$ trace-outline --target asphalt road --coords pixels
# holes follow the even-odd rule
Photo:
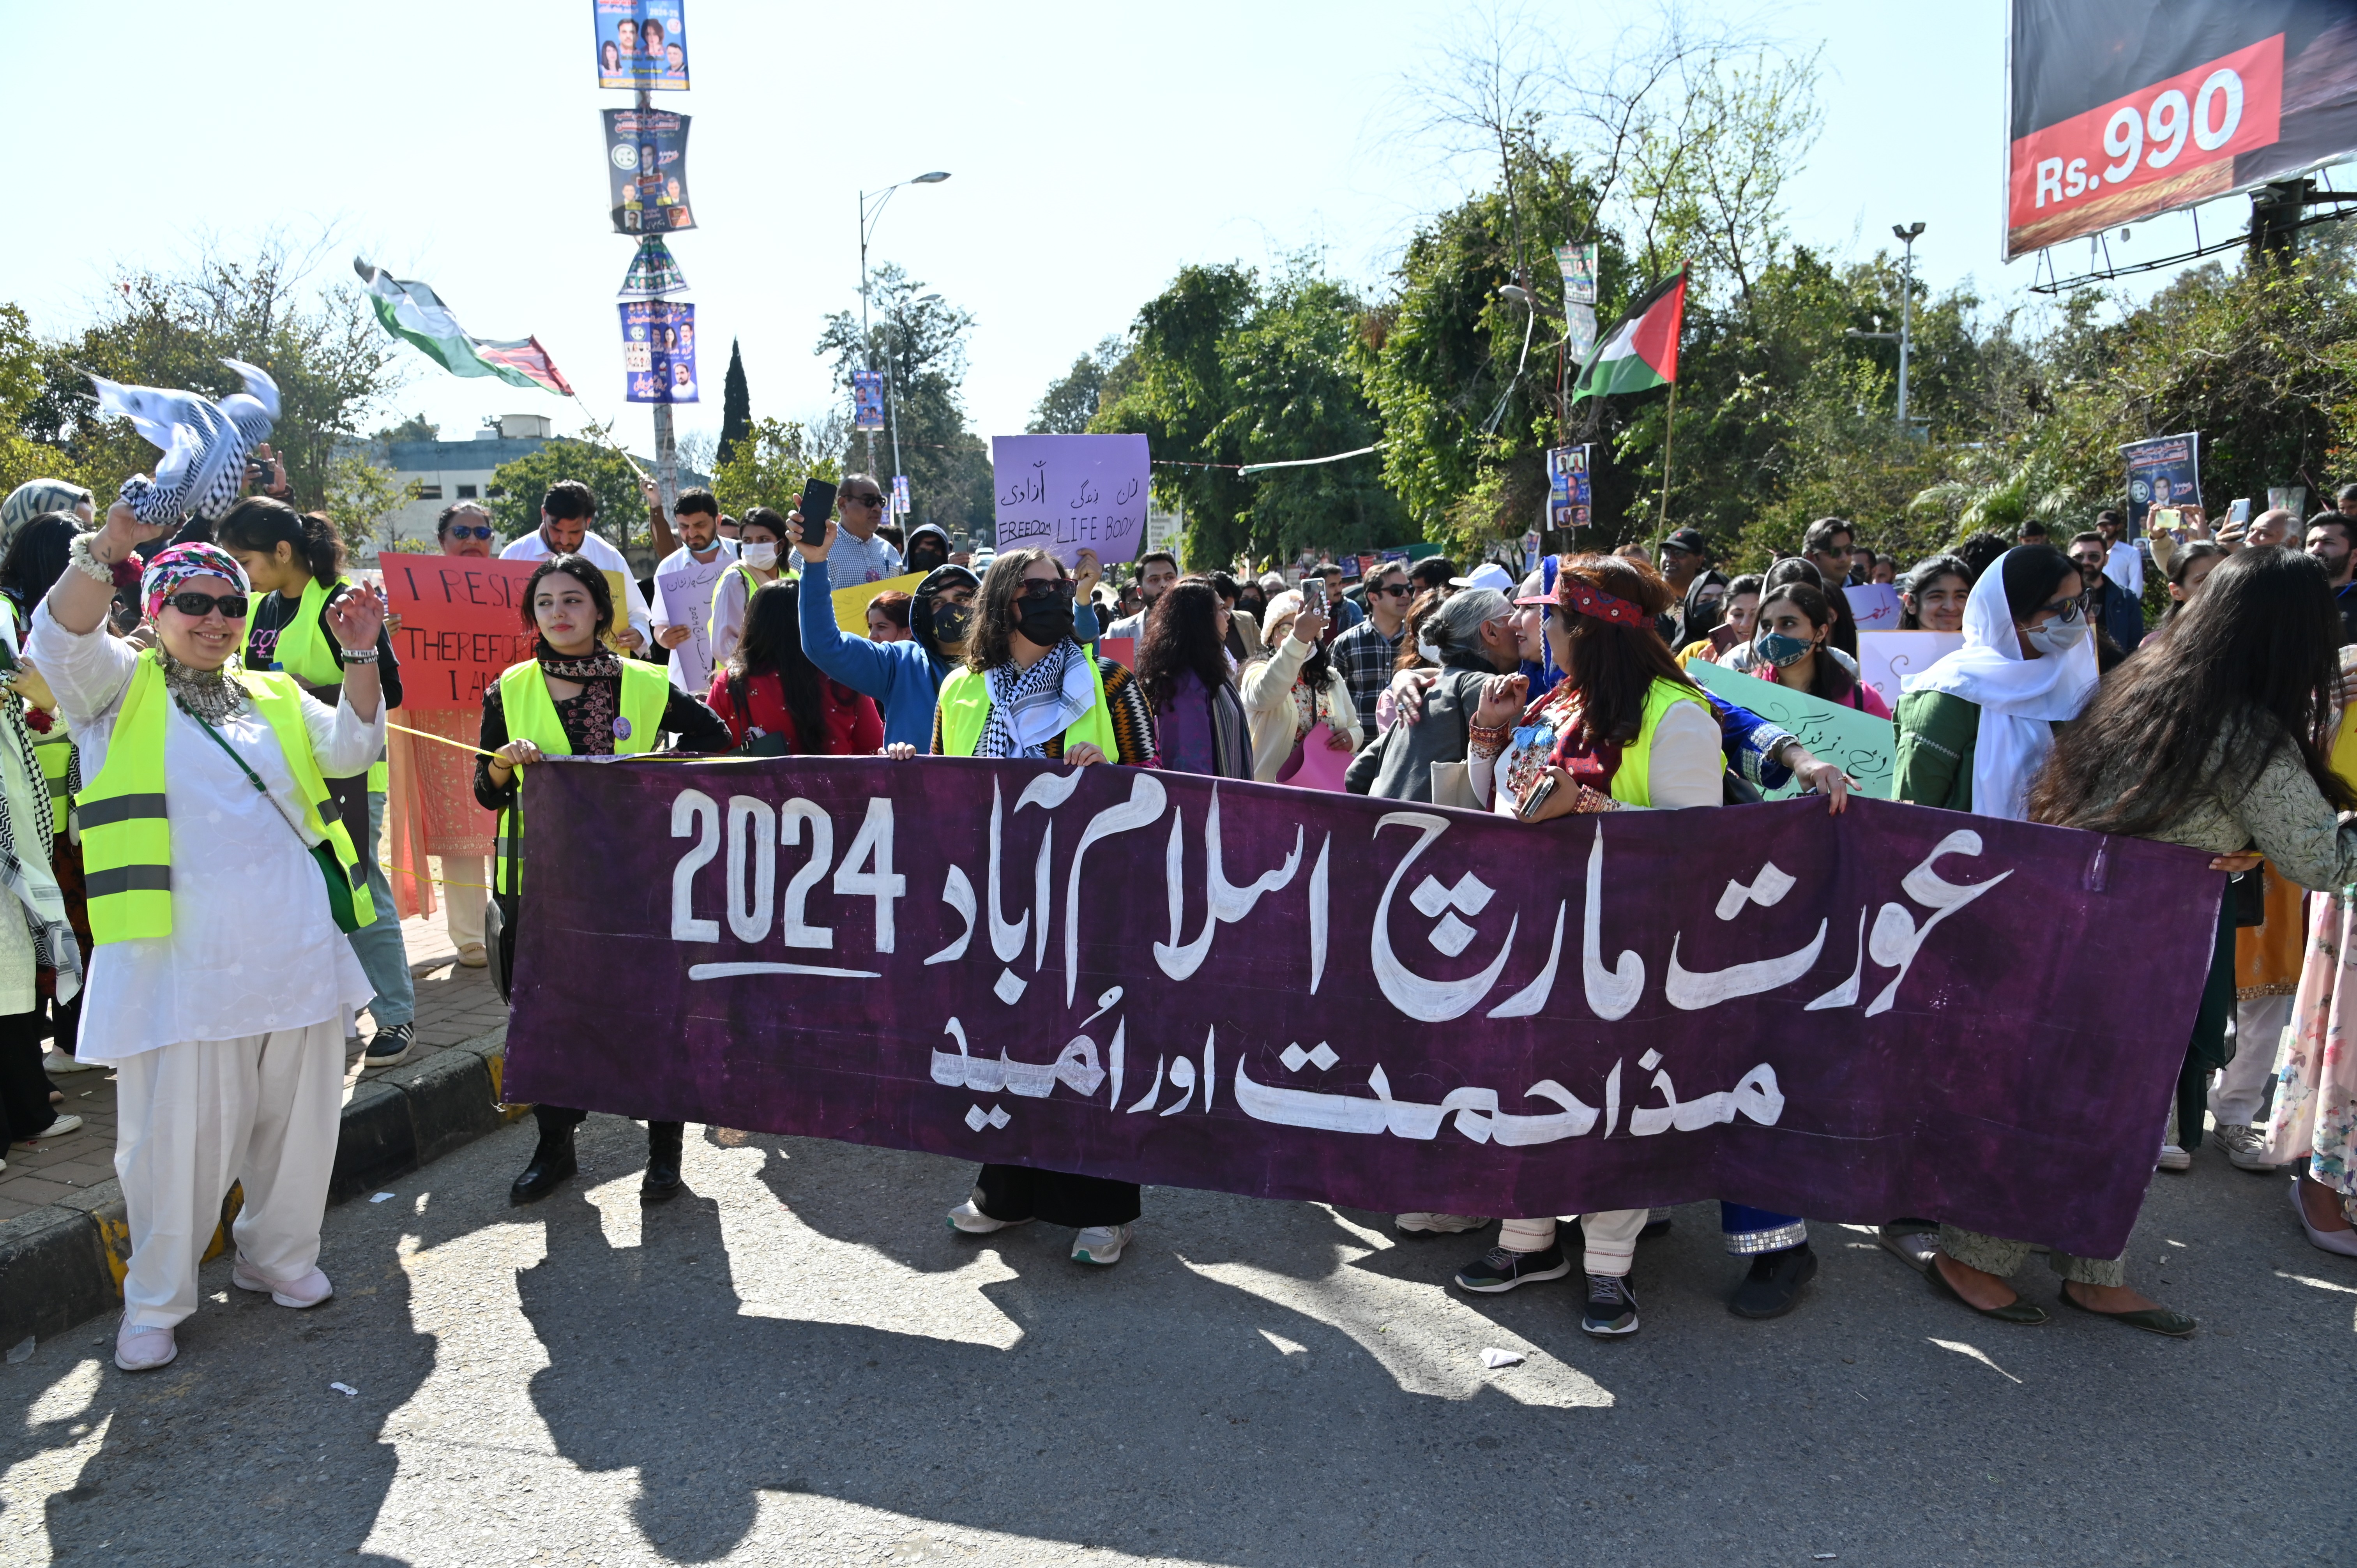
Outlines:
[[[2027,1330],[1972,1318],[1854,1230],[1814,1226],[1825,1269],[1794,1316],[1754,1325],[1723,1310],[1738,1268],[1719,1251],[1714,1208],[1693,1205],[1637,1257],[1643,1332],[1614,1343],[1582,1336],[1569,1283],[1469,1299],[1442,1282],[1484,1241],[1394,1241],[1377,1215],[1152,1188],[1139,1240],[1111,1272],[1068,1262],[1069,1233],[1029,1226],[978,1243],[942,1228],[969,1171],[933,1157],[690,1129],[687,1197],[642,1214],[635,1191],[643,1134],[605,1116],[583,1129],[584,1176],[533,1209],[510,1209],[504,1189],[533,1138],[526,1122],[329,1216],[325,1263],[339,1294],[306,1314],[234,1291],[217,1260],[174,1367],[134,1379],[111,1366],[112,1322],[91,1323],[0,1369],[5,1405],[27,1412],[0,1450],[0,1562],[10,1563],[1214,1563],[1253,1565],[1430,1563],[2347,1563],[2357,1530],[2348,1439],[2357,1417],[2357,1264],[2307,1247],[2275,1178],[2235,1173],[2210,1152],[2189,1177],[2158,1176],[2131,1251],[2133,1282],[2203,1319],[2192,1341],[2166,1341],[2069,1312]],[[2055,1282],[2035,1260],[2020,1283],[2046,1302]],[[1486,1370],[1487,1347],[1521,1351],[1522,1365]]]

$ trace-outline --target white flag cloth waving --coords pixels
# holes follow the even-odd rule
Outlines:
[[[242,377],[245,390],[215,403],[190,392],[124,385],[92,374],[101,415],[128,418],[141,435],[165,453],[153,478],[136,474],[124,480],[118,495],[143,525],[176,525],[188,517],[217,519],[234,502],[242,487],[248,456],[268,437],[281,408],[275,381],[260,368],[230,359],[223,361]]]

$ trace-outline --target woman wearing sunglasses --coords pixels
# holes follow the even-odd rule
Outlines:
[[[324,517],[302,515],[282,500],[258,496],[239,500],[216,525],[215,541],[240,562],[256,596],[249,612],[242,660],[246,668],[287,672],[323,704],[335,702],[344,663],[328,622],[331,606],[353,587],[343,575],[344,551],[333,524]],[[352,936],[352,946],[377,993],[368,1007],[375,1029],[361,1058],[365,1067],[392,1067],[407,1058],[414,1038],[414,991],[399,917],[386,874],[376,858],[389,789],[388,766],[381,756],[361,773],[327,780],[337,811],[354,843],[371,846],[366,866],[374,918]],[[383,704],[399,707],[404,694],[390,635],[380,631],[375,665]]]
[[[496,534],[487,510],[473,501],[459,501],[448,506],[438,515],[436,539],[438,546],[446,555],[489,559],[495,553],[491,545]]]
[[[963,668],[947,678],[939,693],[931,749],[935,755],[1060,760],[1076,766],[1108,762],[1151,767],[1155,749],[1153,726],[1141,687],[1122,665],[1092,655],[1072,639],[1075,586],[1061,564],[1045,549],[1025,548],[998,554],[985,578]],[[948,1223],[961,1232],[980,1235],[1038,1219],[1078,1230],[1071,1254],[1074,1262],[1109,1266],[1119,1260],[1141,1211],[1137,1184],[1016,1165],[985,1165],[969,1200],[951,1211]]]
[[[374,992],[345,937],[373,913],[358,850],[333,810],[325,779],[362,773],[384,745],[377,659],[385,607],[366,587],[339,596],[327,624],[345,666],[332,709],[284,673],[246,671],[232,659],[245,640],[251,587],[237,560],[217,546],[195,542],[164,550],[145,566],[141,600],[157,645],[141,653],[106,633],[113,564],[167,530],[140,524],[118,503],[102,531],[76,539],[65,571],[34,616],[30,645],[81,745],[88,783],[77,798],[93,943],[79,1050],[117,1067],[117,1170],[125,1196],[132,1248],[115,1358],[126,1371],[159,1367],[176,1357],[175,1326],[197,1308],[199,1260],[232,1181],[243,1184],[232,1283],[290,1308],[314,1306],[332,1293],[317,1258],[343,1097],[343,1019]]]

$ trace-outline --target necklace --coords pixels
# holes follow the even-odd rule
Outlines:
[[[159,647],[156,653],[167,690],[178,703],[194,715],[218,724],[246,708],[247,693],[242,682],[229,678],[229,665],[205,671],[187,665]]]

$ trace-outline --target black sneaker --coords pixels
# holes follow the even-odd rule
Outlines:
[[[1478,1293],[1495,1294],[1511,1290],[1523,1283],[1563,1278],[1571,1271],[1560,1241],[1536,1252],[1517,1251],[1501,1246],[1491,1249],[1482,1258],[1458,1272],[1454,1282],[1462,1288]]]
[[[1619,1337],[1635,1333],[1640,1326],[1637,1305],[1625,1276],[1590,1274],[1586,1275],[1587,1293],[1581,1325],[1583,1330],[1596,1337]]]
[[[1803,1286],[1817,1274],[1818,1259],[1806,1241],[1797,1246],[1754,1256],[1748,1274],[1729,1302],[1729,1311],[1738,1316],[1756,1319],[1778,1318],[1795,1307]]]
[[[397,1065],[406,1059],[414,1044],[414,1024],[405,1023],[377,1030],[365,1048],[361,1060],[364,1068],[378,1068]]]

